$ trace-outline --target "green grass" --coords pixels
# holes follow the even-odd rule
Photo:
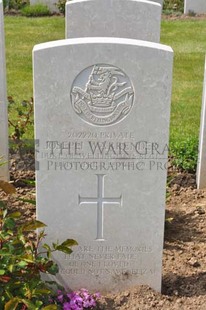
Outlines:
[[[12,96],[17,106],[20,107],[23,100],[29,100],[33,95],[32,65],[32,50],[35,45],[41,43],[55,40],[64,39],[64,18],[60,17],[46,17],[34,18],[6,16],[5,19],[6,54],[7,80],[7,90],[8,96]],[[22,138],[33,139],[33,126],[27,126],[25,135]],[[10,114],[10,119],[15,123],[14,119],[16,113]],[[12,134],[14,129],[10,127],[10,134]]]
[[[196,20],[166,20],[162,21],[161,42],[171,46],[174,51],[173,87],[172,99],[170,136],[171,140],[179,141],[183,141],[190,137],[198,137],[199,133],[200,115],[203,86],[204,62],[206,47],[205,33],[206,29],[206,20]]]
[[[32,50],[35,44],[43,43],[44,42],[62,39],[65,37],[64,30],[64,18],[60,17],[29,18],[23,17],[19,17],[5,16],[6,53],[7,77],[7,92],[9,96],[13,96],[15,101],[21,101],[25,99],[29,99],[33,94],[32,81]]]
[[[173,48],[175,57],[174,58],[173,93],[172,97],[171,120],[171,133],[170,137],[172,141],[180,142],[185,140],[189,137],[193,138],[198,137],[199,131],[200,115],[202,95],[204,60],[206,49],[206,42],[205,38],[206,26],[206,20],[198,20],[193,19],[189,20],[166,20],[162,21],[161,38],[161,43],[169,45]],[[21,101],[24,99],[29,99],[32,95],[32,49],[35,44],[60,39],[64,39],[64,17],[51,17],[31,18],[6,16],[5,21],[6,43],[8,95],[13,96],[15,101]]]
[[[47,6],[40,3],[38,3],[34,5],[28,5],[24,6],[21,10],[21,14],[24,16],[29,17],[36,17],[45,16],[49,16],[52,14]]]

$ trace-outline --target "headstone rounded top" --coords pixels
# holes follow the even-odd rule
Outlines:
[[[146,3],[151,2],[156,5],[161,5],[162,1],[163,0],[126,0],[126,2],[141,2]],[[74,0],[71,2],[67,1],[66,5],[70,4],[70,5],[80,2],[95,2],[93,1],[97,2],[95,1],[99,2],[97,1],[101,2],[99,1],[106,1],[104,0]],[[122,0],[114,0],[112,1],[116,1],[118,2]]]
[[[87,46],[93,44],[99,44],[103,43],[123,45],[128,45],[135,46],[140,45],[142,49],[143,48],[150,48],[158,50],[160,49],[166,51],[173,52],[172,48],[169,46],[163,44],[152,42],[141,40],[136,40],[128,38],[124,38],[102,37],[86,37],[81,38],[76,38],[60,40],[42,43],[35,45],[33,49],[33,52],[41,51],[41,49],[44,53],[47,49],[59,48],[60,47],[64,48],[65,46],[78,45],[82,45]]]
[[[89,37],[115,37],[137,39],[154,42],[160,42],[160,26],[162,6],[159,3],[145,0],[75,0],[66,2],[66,38]]]

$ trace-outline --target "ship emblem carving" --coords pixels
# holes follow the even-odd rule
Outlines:
[[[134,93],[132,85],[126,74],[118,68],[110,65],[102,64],[97,64],[82,71],[76,78],[73,83],[71,91],[71,100],[74,111],[85,121],[93,125],[102,126],[112,125],[124,119],[129,113],[133,105]]]

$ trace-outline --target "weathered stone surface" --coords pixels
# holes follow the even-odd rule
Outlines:
[[[197,176],[197,185],[198,189],[206,188],[206,59],[205,61],[205,67],[204,80],[203,89],[202,104],[201,119],[200,126],[199,145],[199,151],[197,169],[196,178]]]
[[[4,24],[3,5],[2,0],[0,0],[0,65],[0,118],[0,157],[2,156],[3,157],[3,161],[7,161],[8,162],[8,130],[7,101],[6,96],[7,98],[6,91],[6,77],[5,56],[5,52],[4,31]],[[5,164],[6,165],[0,166],[0,179],[8,180],[9,176],[8,167],[8,163]]]
[[[191,12],[192,14],[192,12],[202,14],[206,13],[206,1],[204,0],[184,0],[184,14],[187,14]]]
[[[66,38],[87,37],[117,37],[135,39],[156,42],[160,41],[161,6],[158,3],[146,1],[128,0],[77,0],[73,1],[66,2]]]
[[[147,284],[159,291],[161,290],[162,258],[167,167],[167,149],[169,129],[173,53],[170,47],[148,42],[116,38],[84,38],[59,41],[38,45],[34,49],[34,89],[35,111],[35,135],[38,142],[37,153],[37,218],[47,224],[47,241],[63,240],[73,237],[79,244],[71,256],[55,255],[56,260],[60,266],[60,272],[57,278],[61,284],[74,289],[85,287],[91,290],[112,291],[123,289],[139,284]]]

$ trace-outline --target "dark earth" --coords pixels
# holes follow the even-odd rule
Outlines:
[[[146,286],[134,287],[126,291],[114,294],[103,296],[99,302],[98,309],[110,310],[115,309],[127,309],[131,310],[148,309],[186,309],[197,309],[206,310],[206,190],[196,190],[195,174],[191,174],[178,172],[170,168],[169,175],[168,195],[166,207],[165,236],[164,244],[163,267],[162,294],[158,293]],[[26,155],[22,161],[17,155],[13,155],[11,159],[11,165],[10,169],[11,177],[11,181],[16,188],[18,193],[9,197],[0,191],[0,198],[7,202],[10,209],[15,210],[20,210],[22,213],[22,221],[30,220],[31,218],[35,218],[35,209],[34,205],[17,200],[17,198],[31,199],[35,199],[35,190],[33,186],[26,183],[25,180],[35,180],[33,155]]]

